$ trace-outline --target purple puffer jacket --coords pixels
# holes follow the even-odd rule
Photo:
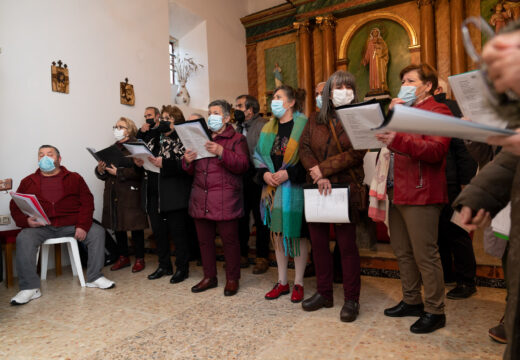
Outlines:
[[[224,147],[222,157],[203,158],[188,165],[183,159],[183,168],[190,174],[194,176],[189,205],[189,213],[193,218],[220,221],[233,220],[242,217],[244,213],[243,206],[242,174],[246,172],[249,166],[249,156],[246,138],[235,131],[229,123],[224,131],[212,140]]]

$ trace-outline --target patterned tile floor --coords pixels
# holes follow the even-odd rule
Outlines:
[[[223,297],[224,272],[219,261],[219,287],[200,294],[191,294],[190,289],[201,277],[203,270],[192,263],[190,278],[182,283],[172,286],[167,277],[151,282],[145,277],[156,268],[156,256],[147,255],[147,267],[142,273],[132,274],[129,267],[114,273],[105,268],[105,275],[117,282],[116,288],[105,291],[80,287],[77,279],[72,277],[70,268],[64,268],[64,274],[57,279],[51,271],[42,285],[42,297],[23,306],[15,307],[8,304],[18,289],[0,286],[0,359],[444,359],[500,359],[505,346],[493,342],[487,335],[488,328],[495,325],[503,314],[505,289],[479,288],[476,296],[462,301],[446,300],[447,327],[429,335],[414,335],[407,330],[416,318],[388,318],[383,315],[384,309],[397,303],[401,299],[400,280],[362,276],[361,312],[356,322],[347,324],[338,321],[342,302],[342,285],[335,285],[335,307],[310,313],[302,311],[301,305],[290,303],[288,295],[273,301],[264,301],[263,296],[277,280],[276,268],[271,268],[265,275],[251,275],[251,269],[243,270],[239,293],[232,297]],[[305,279],[306,296],[312,295],[315,290],[315,278]],[[289,278],[293,279],[294,271],[289,269]]]

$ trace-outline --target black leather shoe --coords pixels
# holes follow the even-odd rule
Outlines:
[[[445,296],[449,299],[456,300],[469,298],[471,296],[477,292],[476,287],[471,285],[461,284],[457,284],[457,286],[449,291]]]
[[[415,323],[411,325],[410,330],[413,333],[422,334],[426,333],[430,333],[436,330],[444,327],[446,322],[446,318],[445,314],[435,314],[424,312],[421,316]]]
[[[191,288],[192,293],[197,293],[205,291],[209,289],[214,288],[218,286],[218,281],[216,277],[212,278],[204,278],[197,284]]]
[[[308,311],[314,311],[320,309],[324,307],[329,308],[333,307],[333,300],[331,300],[327,299],[317,292],[314,295],[307,299],[302,302],[302,306],[303,310]]]
[[[180,283],[181,282],[188,278],[189,274],[189,272],[185,270],[181,270],[177,269],[173,276],[171,277],[170,282],[172,284]]]
[[[340,320],[343,322],[351,322],[355,321],[359,313],[359,309],[360,307],[358,302],[351,300],[346,300],[344,304],[340,313]]]
[[[171,269],[166,269],[159,267],[152,273],[153,274],[148,275],[148,279],[151,280],[158,279],[166,275],[171,275],[173,274],[173,270],[170,268]]]
[[[421,304],[412,305],[408,304],[403,301],[401,301],[398,305],[384,310],[384,315],[391,317],[396,317],[417,316],[421,316],[424,310],[424,306],[421,302]]]

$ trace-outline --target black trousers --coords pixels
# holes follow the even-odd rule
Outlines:
[[[458,284],[475,285],[476,267],[476,262],[471,238],[466,231],[451,222],[452,211],[450,206],[446,205],[442,210],[439,221],[438,243],[445,281],[451,281],[455,280]]]
[[[135,230],[131,231],[132,241],[134,245],[135,253],[135,258],[144,258],[144,230]],[[128,240],[127,231],[115,231],[115,235],[117,243],[119,255],[122,256],[128,257],[129,253],[128,246]]]
[[[189,217],[187,209],[178,210],[158,213],[157,211],[149,211],[149,217],[156,242],[159,261],[159,267],[166,269],[172,269],[172,264],[170,254],[170,247],[169,234],[173,238],[176,250],[176,259],[175,264],[178,270],[187,271],[189,267],[189,255],[190,257],[188,230],[189,221]]]
[[[239,221],[239,230],[240,252],[241,256],[247,257],[249,252],[249,247],[248,245],[250,233],[249,221],[251,210],[253,214],[256,231],[256,258],[268,258],[269,252],[269,229],[263,224],[260,213],[260,202],[262,186],[257,184],[253,181],[251,176],[245,175],[243,179],[244,183],[244,216]]]

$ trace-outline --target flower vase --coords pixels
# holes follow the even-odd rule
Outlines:
[[[176,104],[180,104],[189,105],[190,100],[190,96],[186,87],[186,81],[180,81],[180,85],[177,90],[177,93],[175,98],[175,102]]]

